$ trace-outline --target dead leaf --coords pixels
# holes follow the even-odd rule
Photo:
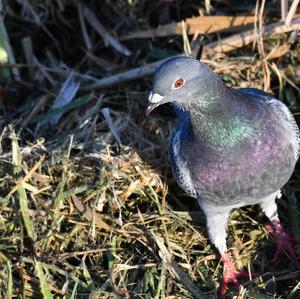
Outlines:
[[[283,44],[277,47],[272,49],[268,55],[267,55],[265,59],[268,60],[269,60],[281,57],[282,56],[289,52],[290,48],[290,44]]]
[[[94,218],[91,209],[87,206],[83,205],[83,204],[75,195],[71,195],[72,201],[75,207],[82,213],[84,218],[90,221],[95,221],[95,224],[98,228],[102,228],[106,230],[111,231],[111,227],[103,221],[97,213],[96,213]]]

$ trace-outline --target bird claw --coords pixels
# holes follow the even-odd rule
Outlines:
[[[243,271],[240,271],[236,270],[227,253],[224,253],[222,256],[223,265],[224,269],[224,274],[222,283],[220,291],[221,294],[221,298],[224,299],[230,283],[234,284],[236,287],[240,287],[240,283],[238,282],[238,278],[248,279],[250,278],[248,273]],[[256,276],[256,274],[253,275]]]
[[[299,259],[295,251],[294,246],[300,244],[300,240],[294,238],[287,233],[283,228],[281,224],[278,220],[274,221],[273,221],[271,225],[266,226],[267,230],[271,233],[276,240],[277,244],[274,256],[272,260],[273,263],[277,263],[282,252],[286,251],[296,265],[299,270],[300,268],[300,264]]]

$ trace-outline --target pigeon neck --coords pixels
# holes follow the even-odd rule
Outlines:
[[[191,106],[191,105],[184,108],[189,114],[194,137],[195,139],[200,141],[203,145],[212,149],[223,152],[226,148],[229,149],[233,147],[238,143],[252,135],[252,128],[251,123],[256,112],[250,107],[254,101],[249,102],[239,99],[238,96],[234,90],[228,88],[224,88],[220,94],[220,89],[218,95],[211,97],[209,101],[203,104],[202,99]]]

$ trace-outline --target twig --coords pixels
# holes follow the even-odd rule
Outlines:
[[[46,27],[43,23],[40,17],[37,12],[36,12],[28,1],[29,0],[22,0],[24,1],[20,1],[20,4],[30,13],[33,18],[33,20],[32,20],[25,18],[29,21],[33,22],[42,28],[47,35],[52,39],[58,50],[59,48],[59,44],[55,37],[54,36]]]
[[[97,254],[100,253],[105,252],[111,250],[107,248],[100,248],[98,249],[93,249],[82,251],[69,252],[59,253],[54,256],[57,257],[60,259],[67,259],[71,257],[75,257],[81,255]]]
[[[23,50],[27,64],[32,65],[34,65],[35,64],[34,59],[34,54],[33,50],[32,41],[30,36],[25,36],[27,37],[22,38],[22,44]],[[33,68],[29,68],[28,71],[31,77],[34,77],[35,73],[36,75],[36,70]],[[39,80],[41,79],[43,78],[39,78]]]
[[[263,30],[264,20],[263,16],[265,5],[265,0],[262,0],[261,6],[259,10],[259,35],[258,48],[260,56],[262,61],[264,77],[264,91],[268,91],[270,87],[270,71],[268,67],[268,65],[265,59],[265,54],[263,38]]]
[[[289,11],[285,20],[285,24],[286,26],[290,26],[292,19],[296,11],[297,7],[299,3],[299,0],[294,0],[289,10]]]
[[[80,23],[83,36],[86,47],[88,50],[92,48],[92,45],[89,36],[87,32],[86,24],[83,17],[82,10],[82,4],[79,2],[77,6],[79,18]]]
[[[136,79],[146,76],[152,75],[155,71],[156,69],[165,59],[147,65],[130,70],[117,74],[101,79],[94,83],[83,87],[82,90],[86,91],[95,89],[100,88],[102,88],[125,82]]]
[[[45,80],[46,78],[53,87],[54,85],[55,87],[56,83],[49,73],[46,69],[44,65],[39,62],[36,56],[33,57],[34,61],[34,65],[35,63],[39,68],[40,73],[45,77]]]
[[[184,53],[189,56],[192,54],[190,45],[187,33],[187,30],[186,25],[184,21],[182,21],[182,37],[183,41]]]
[[[220,41],[214,42],[208,44],[203,47],[203,56],[209,56],[210,53],[219,53],[232,51],[247,45],[254,41],[256,37],[254,30],[249,30],[242,33],[235,34],[231,36]],[[300,18],[298,17],[291,22],[290,26],[287,26],[281,22],[272,23],[272,24],[265,26],[262,33],[263,37],[270,36],[277,34],[288,32],[296,30],[300,27]]]
[[[288,4],[289,0],[281,0],[281,20],[284,21],[286,20],[286,18],[288,11]]]
[[[119,67],[115,62],[111,61],[109,61],[101,57],[97,56],[90,51],[86,50],[85,53],[86,57],[91,60],[93,64],[100,67],[108,72],[112,72],[115,69]],[[93,78],[94,81],[96,81],[100,79]]]
[[[43,107],[45,107],[46,104],[50,98],[49,95],[45,95],[41,97],[39,101],[32,110],[25,120],[24,120],[22,124],[21,129],[25,128],[30,122],[35,115],[40,112]]]
[[[83,14],[86,19],[89,23],[104,40],[105,43],[111,45],[114,49],[123,54],[126,56],[130,56],[132,54],[130,50],[124,46],[115,38],[110,34],[108,32],[105,28],[96,17],[92,11],[86,6],[84,6],[83,9]]]
[[[113,123],[110,115],[109,108],[103,108],[102,110],[101,108],[101,113],[102,113],[111,131],[117,142],[120,147],[122,144],[121,140],[116,128]]]
[[[184,25],[186,28],[186,32],[188,35],[192,35],[196,33],[203,34],[211,33],[226,30],[235,30],[239,27],[251,24],[255,21],[255,16],[239,16],[235,17],[231,16],[199,16],[201,17],[188,18],[184,22],[173,23],[162,25],[155,29],[146,30],[142,30],[130,33],[125,35],[120,38],[123,40],[138,38],[145,38],[162,37],[172,35],[181,35],[183,30]]]

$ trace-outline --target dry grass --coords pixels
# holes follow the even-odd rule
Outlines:
[[[0,95],[1,110],[0,121],[0,298],[194,298],[217,298],[222,269],[216,250],[207,239],[204,216],[193,199],[187,197],[174,182],[168,160],[168,144],[175,117],[167,106],[145,119],[143,114],[152,78],[146,75],[132,81],[93,89],[88,87],[110,76],[166,58],[190,48],[189,39],[184,31],[183,36],[168,36],[161,38],[124,41],[118,38],[135,31],[149,28],[205,13],[209,9],[211,14],[242,15],[255,15],[255,3],[246,5],[226,5],[227,1],[207,1],[199,6],[199,1],[124,1],[108,1],[77,5],[75,1],[4,1],[4,28],[7,32],[11,51],[7,50],[7,59],[2,61]],[[273,36],[263,40],[261,34],[258,41],[263,50],[247,46],[226,55],[221,53],[204,59],[231,86],[266,87],[288,105],[297,117],[300,113],[299,93],[300,73],[300,60],[298,31]],[[227,298],[299,298],[300,275],[287,255],[275,266],[271,262],[275,244],[262,226],[267,221],[255,206],[233,211],[229,225],[228,244],[237,266],[255,270],[261,276],[249,282],[244,282],[240,290],[232,287]],[[300,225],[298,217],[299,173],[299,167],[288,186],[289,196],[279,200],[280,215],[284,223],[295,236],[300,237]],[[279,21],[280,6],[266,3],[264,23]],[[202,42],[206,44],[227,37],[229,33],[206,35]]]

